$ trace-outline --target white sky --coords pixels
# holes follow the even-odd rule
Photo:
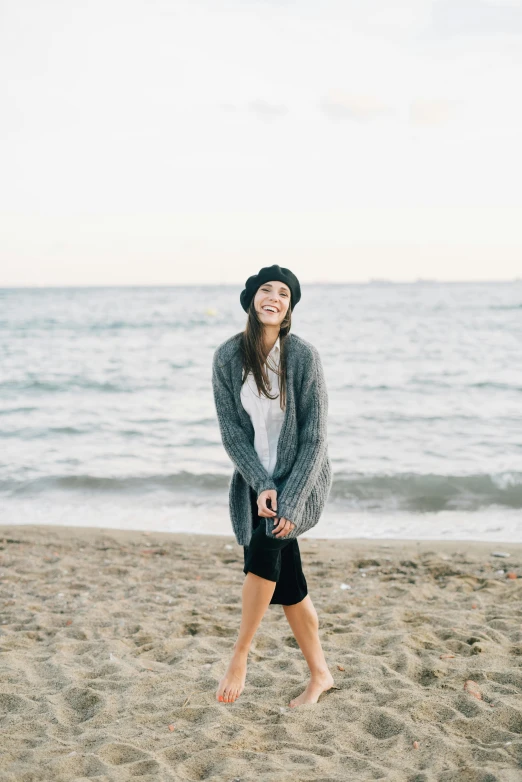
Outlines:
[[[274,262],[291,268],[302,282],[385,279],[511,279],[522,274],[522,0],[286,0],[139,0],[91,0],[85,4],[61,0],[0,0],[0,285],[243,283],[249,275]]]

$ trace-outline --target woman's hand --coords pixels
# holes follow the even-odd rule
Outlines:
[[[296,526],[289,520],[281,517],[275,520],[275,525],[272,531],[277,538],[286,537],[290,531],[292,531]]]
[[[262,517],[275,517],[274,522],[274,527],[272,531],[275,537],[279,538],[284,537],[296,527],[290,520],[276,516],[277,506],[277,490],[266,490],[261,493],[257,499],[258,509],[258,515]],[[269,502],[271,507],[267,506]]]
[[[277,506],[277,490],[266,490],[261,493],[257,499],[258,509],[258,515],[262,517],[272,517],[276,516]],[[266,504],[270,502],[270,507]]]

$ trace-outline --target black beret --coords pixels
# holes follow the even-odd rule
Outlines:
[[[240,295],[240,301],[243,308],[247,313],[250,304],[258,289],[265,282],[278,280],[283,282],[289,287],[291,292],[290,306],[291,312],[301,297],[300,285],[296,276],[287,268],[275,264],[271,266],[261,268],[258,274],[250,276],[245,283],[245,287]]]

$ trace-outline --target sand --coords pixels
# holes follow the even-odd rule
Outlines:
[[[304,571],[320,620],[320,636],[337,687],[322,695],[317,704],[290,709],[287,703],[304,689],[309,672],[280,605],[269,606],[251,648],[245,691],[234,704],[216,702],[216,687],[226,668],[240,621],[243,551],[231,537],[34,526],[1,526],[0,531],[0,778],[1,782],[140,780],[292,781],[383,780],[402,782],[513,782],[522,780],[522,544],[300,539]],[[491,556],[497,551],[510,553],[508,558]]]

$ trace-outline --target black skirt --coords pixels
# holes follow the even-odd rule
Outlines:
[[[256,492],[250,487],[253,517],[253,533],[249,545],[244,547],[244,574],[251,572],[265,579],[277,582],[270,604],[292,605],[301,602],[308,593],[306,580],[303,572],[298,542],[297,538],[289,539],[284,537],[278,538],[270,538],[265,533],[266,517],[259,517]]]

